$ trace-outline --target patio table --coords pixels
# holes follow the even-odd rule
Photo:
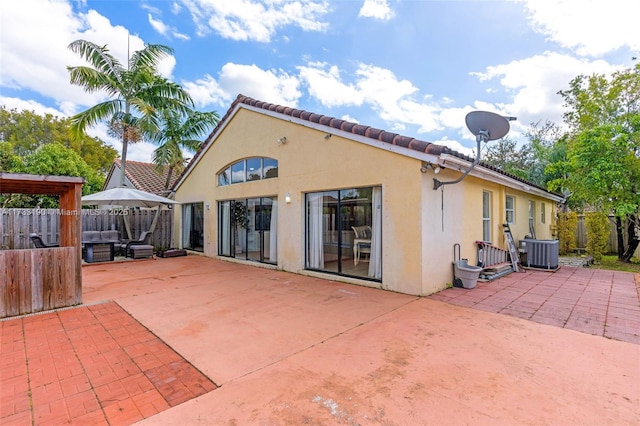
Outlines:
[[[83,243],[86,249],[86,254],[85,261],[88,263],[110,261],[114,261],[114,242],[96,241],[88,241]]]

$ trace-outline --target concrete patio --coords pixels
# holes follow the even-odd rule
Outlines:
[[[520,273],[513,273],[494,282],[478,282],[475,289],[450,288],[429,297],[452,304],[516,317],[614,339],[640,344],[640,303],[638,299],[638,286],[633,274],[591,268],[573,267],[563,267],[554,272],[526,270]]]
[[[7,367],[6,358],[26,360],[28,351],[7,337],[37,316],[64,323],[76,312],[121,312],[165,343],[142,353],[166,352],[169,356],[178,355],[206,377],[194,378],[204,390],[182,403],[173,405],[164,397],[164,409],[142,413],[138,405],[128,403],[141,389],[125,389],[93,410],[97,424],[129,424],[142,418],[139,424],[388,424],[637,424],[640,420],[640,344],[632,343],[637,332],[629,328],[640,319],[638,293],[627,294],[628,283],[637,285],[632,274],[594,275],[587,279],[595,285],[584,287],[563,324],[555,306],[567,295],[575,298],[578,291],[563,285],[586,279],[581,269],[564,267],[556,273],[538,272],[516,273],[472,290],[450,289],[425,299],[195,256],[83,267],[85,307],[0,322],[2,361],[0,372],[3,384],[9,375],[15,384],[10,393],[3,385],[0,424],[21,424],[8,416],[7,396],[29,387],[16,385],[32,368]],[[570,330],[571,316],[590,300],[591,289],[607,298],[607,314],[621,302],[624,316],[617,335],[595,329]],[[83,424],[70,414],[77,407],[63,396],[47,405],[62,412],[71,423]],[[551,278],[563,280],[533,311],[516,308],[530,305],[538,289],[552,288]],[[96,331],[76,329],[68,339],[74,349],[93,336]],[[60,423],[40,421],[28,406],[22,408],[36,425]],[[100,387],[88,375],[85,392]],[[507,303],[507,294],[517,290],[522,293]],[[616,299],[620,288],[624,288],[623,303]],[[137,363],[140,374],[148,375],[147,368]],[[118,332],[105,326],[114,341]],[[535,322],[548,311],[550,320]],[[110,416],[116,403],[119,417]],[[604,316],[607,326],[615,318]],[[83,359],[76,348],[75,359]]]

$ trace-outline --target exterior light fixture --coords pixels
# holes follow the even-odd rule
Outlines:
[[[441,167],[437,164],[430,163],[426,162],[423,162],[421,167],[420,169],[421,173],[427,173],[429,169],[432,169],[436,175],[437,174],[441,172]]]
[[[287,139],[286,136],[284,136],[276,140],[277,144],[283,145],[287,143]]]
[[[285,203],[290,204],[292,201],[290,192],[287,192],[285,196]]]

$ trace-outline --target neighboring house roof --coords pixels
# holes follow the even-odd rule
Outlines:
[[[135,161],[131,161],[127,160],[125,170],[126,178],[133,184],[136,189],[160,195],[166,195],[164,188],[169,170],[168,166],[161,166],[162,173],[159,173],[158,168],[155,164]],[[112,177],[118,179],[121,168],[121,160],[116,158],[107,176],[104,189]],[[175,184],[179,175],[174,172],[169,185],[169,189]],[[117,167],[118,173],[114,174]]]
[[[197,165],[200,156],[207,151],[218,133],[226,126],[231,118],[239,108],[248,106],[253,110],[269,112],[323,126],[340,131],[342,136],[345,133],[354,135],[354,137],[362,137],[394,146],[411,150],[420,153],[436,156],[449,156],[456,157],[472,163],[475,159],[444,146],[402,135],[332,117],[284,106],[261,101],[239,94],[225,114],[194,156],[189,165],[176,180],[173,189],[183,181],[193,167]],[[561,195],[549,192],[545,188],[511,174],[507,173],[496,167],[480,162],[480,166],[522,183],[528,187],[534,187],[556,198],[562,198]]]

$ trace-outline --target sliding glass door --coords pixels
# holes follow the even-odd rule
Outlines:
[[[219,232],[218,251],[219,255],[233,257],[240,259],[277,264],[277,197],[262,197],[257,198],[223,201],[218,203],[219,220],[218,226]]]
[[[204,228],[203,224],[204,220],[204,208],[203,203],[192,203],[182,205],[182,248],[203,252],[204,248],[204,236],[203,232]]]
[[[381,234],[382,219],[381,212],[381,187],[369,187],[311,193],[306,194],[306,268],[351,276],[380,280],[381,276],[382,243]]]

